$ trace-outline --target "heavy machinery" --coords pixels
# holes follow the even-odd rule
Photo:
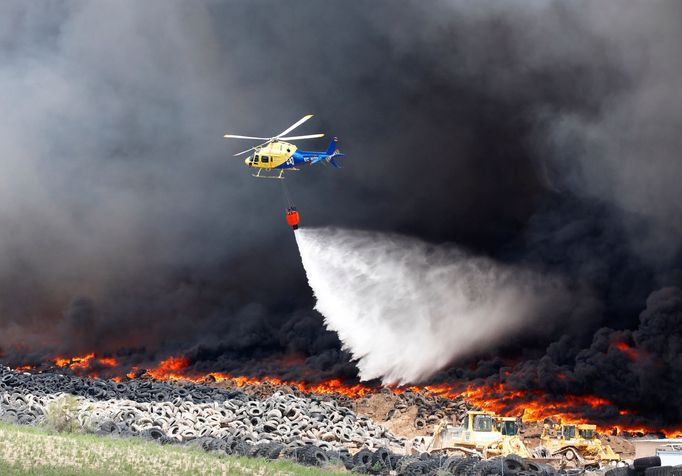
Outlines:
[[[500,455],[505,456],[513,454],[526,458],[532,458],[531,453],[517,434],[518,430],[516,418],[498,416],[491,412],[483,411],[468,411],[460,427],[451,425],[444,421],[440,422],[435,429],[432,437],[422,437],[414,440],[410,451],[414,453],[425,451],[468,456],[473,455],[478,455],[485,459]]]
[[[541,438],[541,447],[536,448],[535,456],[561,458],[561,466],[590,467],[596,467],[606,464],[620,462],[620,456],[607,444],[602,444],[596,429],[596,425],[588,424],[564,424],[558,423],[551,419],[547,419],[544,423]]]

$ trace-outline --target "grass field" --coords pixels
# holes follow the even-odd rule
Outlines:
[[[161,446],[155,443],[133,438],[102,437],[93,435],[50,432],[44,429],[5,424],[0,422],[0,475],[72,476],[100,475],[290,475],[313,476],[327,474],[349,474],[339,468],[307,468],[285,460],[269,461],[258,459],[233,457],[203,452],[202,450],[177,446]]]

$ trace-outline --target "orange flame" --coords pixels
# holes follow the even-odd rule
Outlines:
[[[611,344],[621,352],[627,355],[629,359],[633,361],[636,360],[639,354],[637,350],[625,342],[623,341],[615,341]]]
[[[84,355],[69,357],[63,357],[59,356],[52,359],[52,361],[56,367],[69,369],[80,375],[86,376],[92,378],[98,378],[98,374],[91,369],[94,366],[108,367],[115,370],[119,365],[119,363],[117,359],[113,357],[96,357],[94,353],[89,353]]]
[[[157,367],[152,369],[147,370],[147,374],[153,378],[160,380],[192,380],[180,372],[181,370],[186,369],[189,365],[189,361],[185,356],[175,357],[171,356],[165,360],[161,361]]]
[[[247,385],[257,385],[266,383],[274,385],[288,385],[304,392],[322,394],[339,394],[354,398],[376,392],[376,388],[358,384],[350,386],[346,385],[339,379],[331,379],[312,384],[308,384],[302,381],[288,381],[273,377],[265,377],[261,378],[241,376],[234,376],[225,373],[215,372],[206,374],[196,373],[187,370],[190,364],[186,357],[169,357],[161,362],[157,367],[147,370],[146,374],[156,379],[163,380],[185,380],[195,382],[200,382],[212,379],[217,382],[226,381],[231,381],[238,387],[243,387]],[[132,372],[127,375],[132,378],[136,375]]]
[[[118,367],[119,363],[118,363],[117,359],[116,359],[112,357],[103,357],[98,359],[97,358],[98,363],[105,366],[110,367]]]
[[[15,371],[20,372],[27,372],[31,370],[35,370],[35,366],[29,365],[22,365],[24,366],[19,366],[14,368]]]
[[[67,358],[61,357],[57,357],[53,360],[54,364],[58,367],[68,367],[72,369],[86,369],[89,365],[90,362],[95,356],[94,352],[80,356],[68,357]]]

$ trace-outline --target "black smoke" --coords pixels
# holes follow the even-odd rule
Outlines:
[[[502,261],[527,265],[561,275],[579,292],[571,318],[518,336],[472,362],[456,362],[444,377],[499,378],[501,368],[514,369],[508,378],[516,385],[560,393],[573,391],[534,371],[554,367],[570,372],[580,391],[594,391],[649,418],[679,423],[679,362],[655,352],[649,353],[654,368],[671,370],[655,404],[638,402],[646,386],[636,379],[645,374],[618,360],[596,365],[606,345],[614,331],[638,348],[675,335],[639,318],[654,313],[658,300],[681,282],[680,110],[680,5],[673,1],[646,2],[624,11],[617,1],[566,3],[540,0],[501,5],[496,2],[412,2],[367,1],[334,5],[327,2],[121,2],[114,4],[52,3],[48,6],[9,1],[0,6],[0,138],[0,350],[11,363],[37,362],[54,355],[96,351],[116,355],[131,366],[152,365],[168,355],[186,353],[195,369],[312,379],[355,376],[354,368],[335,335],[324,330],[312,300],[292,237],[283,220],[284,201],[280,183],[251,179],[241,160],[230,157],[248,144],[222,140],[225,131],[254,135],[276,133],[308,112],[317,116],[299,131],[336,135],[346,156],[343,169],[310,168],[286,179],[305,225],[328,225],[403,233],[433,243],[452,242]],[[624,373],[630,394],[613,380],[613,366]],[[303,147],[325,148],[325,141],[312,142]]]

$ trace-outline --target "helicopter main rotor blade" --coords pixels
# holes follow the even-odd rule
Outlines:
[[[269,140],[270,138],[259,137],[245,136],[239,135],[225,134],[224,137],[225,138],[247,139],[258,140]]]
[[[324,133],[319,133],[317,134],[305,135],[301,136],[287,137],[280,137],[277,139],[282,140],[298,140],[316,138],[324,137]]]
[[[252,147],[252,148],[247,149],[238,153],[234,154],[235,157],[238,156],[245,154],[252,151],[256,149],[256,147]]]
[[[259,149],[268,144],[274,141],[273,140],[272,138],[266,138],[265,142],[259,144],[236,154],[233,155],[236,156],[242,155],[251,151]]]
[[[311,114],[305,116],[301,119],[285,130],[279,134],[275,136],[275,138],[279,138],[285,135],[301,125],[308,120],[314,116]]]

